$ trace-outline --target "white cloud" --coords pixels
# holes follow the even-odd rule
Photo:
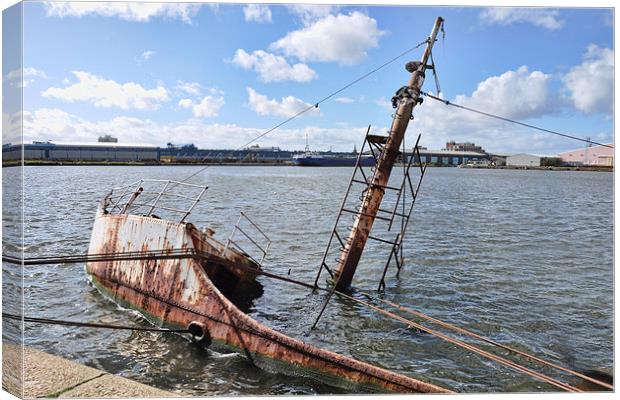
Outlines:
[[[258,74],[261,81],[266,82],[278,82],[290,80],[300,82],[307,82],[317,78],[317,73],[305,64],[299,63],[292,65],[289,64],[284,57],[276,55],[260,50],[256,50],[250,54],[242,49],[238,49],[235,53],[232,62],[237,65],[245,69],[254,69]]]
[[[21,75],[25,78],[26,77],[32,77],[47,78],[47,75],[41,70],[31,67],[26,67],[21,71]],[[7,78],[10,79],[18,79],[20,76],[20,71],[21,70],[18,69],[11,71],[7,74]]]
[[[355,102],[355,100],[351,98],[347,97],[338,97],[333,100],[339,103],[345,104],[349,104]]]
[[[151,120],[124,116],[98,121],[90,121],[58,109],[40,109],[33,112],[24,112],[24,125],[25,141],[40,140],[52,140],[58,142],[95,142],[98,136],[109,134],[119,138],[119,143],[137,143],[164,146],[167,142],[178,143],[193,143],[200,148],[231,149],[246,143],[265,131],[269,127],[244,127],[233,124],[206,123],[202,120],[196,118],[168,123],[159,123]],[[359,147],[363,140],[367,127],[339,128],[322,128],[311,126],[297,128],[281,128],[257,142],[262,146],[278,146],[284,149],[299,150],[304,148],[305,132],[309,134],[313,149],[326,150],[333,146],[334,150],[351,151],[355,143]]]
[[[213,117],[218,115],[220,109],[225,103],[224,98],[220,97],[205,96],[200,102],[192,107],[192,111],[195,117]]]
[[[553,111],[556,106],[555,98],[550,91],[551,76],[540,71],[529,72],[528,66],[521,66],[515,71],[508,71],[498,76],[492,76],[479,83],[476,89],[470,97],[461,95],[455,98],[455,102],[509,118],[520,119],[534,118]]]
[[[253,21],[261,23],[270,23],[272,20],[272,15],[271,10],[268,5],[258,4],[249,4],[243,8],[243,10],[245,21]]]
[[[93,122],[88,121],[59,109],[42,108],[33,112],[25,111],[23,120],[24,126],[24,142],[35,140],[50,140],[60,142],[95,142],[98,136],[109,134],[118,137],[123,143],[152,143],[149,137],[149,130],[151,130],[151,135],[155,135],[154,124],[150,121],[137,118],[122,116],[103,121]]]
[[[181,99],[178,103],[179,106],[183,108],[191,108],[194,103],[193,104],[193,100],[186,98],[185,99]]]
[[[356,11],[349,14],[328,15],[299,30],[289,32],[286,36],[271,44],[271,48],[281,51],[287,56],[294,56],[302,61],[331,62],[336,62],[343,65],[351,65],[361,62],[367,55],[367,49],[378,46],[379,38],[385,33],[377,27],[376,20]]]
[[[159,3],[135,2],[95,2],[85,1],[65,2],[47,1],[45,5],[48,16],[62,17],[80,17],[88,15],[96,15],[108,17],[117,17],[124,20],[142,22],[148,21],[154,17],[160,17],[172,19],[179,19],[186,23],[191,23],[192,19],[198,12],[201,6],[199,3],[167,3],[163,2]]]
[[[505,25],[511,25],[517,23],[527,23],[545,28],[551,30],[555,30],[560,29],[565,22],[559,18],[559,11],[554,9],[542,8],[523,8],[501,7],[494,7],[487,9],[481,13],[480,18],[484,21],[490,24]]]
[[[45,97],[58,99],[70,102],[81,101],[89,102],[98,107],[117,107],[123,109],[129,109],[150,110],[157,109],[161,103],[169,100],[167,91],[163,86],[159,85],[152,89],[147,89],[139,84],[132,82],[122,84],[82,71],[73,71],[73,73],[78,80],[78,82],[62,88],[51,87],[40,93]]]
[[[416,132],[425,133],[424,145],[430,148],[442,148],[447,140],[473,141],[493,151],[548,153],[557,143],[553,137],[477,114],[452,107],[431,99],[426,98],[423,104],[417,107],[414,112],[415,119],[412,125]],[[521,120],[538,117],[555,112],[557,108],[557,102],[550,89],[551,76],[538,71],[530,72],[525,65],[514,71],[508,71],[498,76],[492,76],[479,83],[475,91],[470,95],[456,95],[451,102],[505,117]]]
[[[317,20],[325,17],[333,13],[337,12],[340,8],[340,6],[331,5],[325,4],[290,4],[286,6],[289,12],[301,19],[301,20],[304,25],[308,25]]]
[[[383,96],[373,102],[385,110],[389,111],[393,111],[392,103],[389,101]]]
[[[151,50],[147,50],[143,52],[140,57],[142,60],[146,60],[147,61],[151,59],[154,54],[155,56],[156,52]]]
[[[198,118],[213,117],[217,116],[219,114],[219,110],[224,106],[225,102],[223,97],[204,96],[200,102],[195,102],[190,99],[183,99],[179,101],[178,105],[181,107],[191,109],[194,116]]]
[[[214,87],[208,87],[206,88],[199,83],[195,82],[185,82],[178,79],[175,89],[179,92],[189,95],[194,96],[201,96],[205,91],[213,95],[223,95],[224,91]]]
[[[71,123],[73,118],[68,113],[58,109],[43,108],[36,111],[32,115],[26,112],[24,115],[24,133],[29,135],[32,127],[30,123],[35,118],[39,126],[37,127],[36,131],[45,135],[46,133],[50,134],[75,135],[77,132]]]
[[[44,71],[31,67],[25,67],[25,68],[13,70],[6,74],[5,79],[10,86],[20,87],[25,87],[34,82],[36,80],[33,78],[38,78],[47,79],[47,76]]]
[[[203,87],[198,83],[196,82],[184,82],[179,80],[177,83],[176,89],[177,89],[187,94],[197,96],[202,94]]]
[[[2,144],[14,144],[21,143],[22,131],[22,111],[11,113],[2,112]]]
[[[257,92],[252,88],[247,88],[248,96],[248,104],[250,108],[258,114],[264,116],[270,116],[291,117],[312,105],[292,96],[283,97],[280,102],[275,99],[269,99],[264,95]],[[315,116],[320,115],[320,111],[316,108],[311,109],[303,115]]]
[[[601,48],[593,44],[591,44],[583,58],[583,63],[570,69],[570,70],[562,79],[566,89],[570,92],[570,98],[575,108],[585,113],[600,113],[613,114],[614,67],[614,54],[613,50],[606,48]]]
[[[215,95],[222,95],[226,93],[224,91],[217,88],[211,87],[207,89],[210,94]]]

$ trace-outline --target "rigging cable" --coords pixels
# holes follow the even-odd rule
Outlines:
[[[438,75],[436,70],[436,66],[433,58],[433,54],[431,50],[430,57],[432,69],[433,74],[436,88],[436,91],[438,95],[441,94],[441,89],[440,87]]]
[[[609,384],[590,377],[586,375],[540,358],[520,350],[508,346],[484,337],[466,329],[447,323],[420,312],[408,308],[388,300],[378,298],[377,300],[382,303],[397,309],[429,321],[438,325],[485,342],[513,353],[518,354],[531,360],[562,371],[578,377],[609,389],[613,390],[613,386]],[[373,297],[366,293],[359,291],[359,293],[373,300]]]
[[[353,297],[341,292],[335,291],[338,295],[358,303],[392,319],[396,320],[410,327],[416,328],[448,342],[469,350],[484,357],[509,367],[569,392],[581,392],[581,390],[568,384],[562,382],[509,360],[505,358],[491,353],[472,345],[457,339],[452,338],[409,319],[404,318],[398,315]]]
[[[186,329],[177,329],[155,328],[123,326],[119,325],[103,324],[83,322],[62,320],[34,317],[24,316],[3,312],[1,316],[9,319],[40,324],[47,324],[67,326],[85,327],[106,329],[139,331],[154,332],[186,333],[191,332]]]
[[[335,293],[398,321],[423,331],[480,355],[561,388],[570,391],[579,390],[571,386],[497,355],[493,354],[467,343],[445,335],[412,321],[336,290]],[[461,328],[457,327],[434,318],[383,299],[379,299],[380,302],[430,321],[444,327],[467,335],[529,358],[529,359],[574,375],[613,390],[613,386],[568,369],[526,353],[501,344]],[[59,257],[48,257],[21,260],[15,257],[3,256],[3,261],[11,263],[19,263],[25,265],[36,265],[46,263],[74,263],[88,261],[92,262],[130,260],[143,259],[139,251],[113,254],[107,253]],[[145,328],[103,324],[87,323],[72,321],[66,321],[24,316],[23,320],[26,322],[111,329],[119,329],[141,331],[187,333],[190,331],[179,329]],[[328,292],[333,292],[329,289],[320,287],[283,277],[278,275],[252,269],[255,272],[266,277],[276,279],[310,288]],[[172,257],[185,258],[201,258],[206,257],[200,253],[184,254],[188,251],[182,251]],[[161,251],[144,252],[152,259],[169,259],[170,255],[164,256]],[[22,316],[3,312],[3,317],[18,320],[22,320]],[[369,294],[359,291],[360,294],[372,299]],[[252,268],[239,265],[244,269],[250,270]]]
[[[543,128],[504,117],[468,107],[463,105],[457,104],[426,92],[419,92],[423,95],[432,99],[443,103],[446,105],[451,106],[493,118],[541,131],[552,134],[592,144],[613,149],[614,145],[609,145],[578,137]]]
[[[295,119],[314,108],[318,108],[320,104],[328,100],[352,86],[391,64],[424,44],[428,43],[429,39],[424,40],[415,46],[405,50],[396,56],[361,76],[309,106],[295,114],[255,137],[243,145],[235,149],[235,151],[241,150],[261,138],[265,136],[291,121]],[[180,182],[184,182],[199,174],[211,166],[212,165],[207,165],[184,179]]]

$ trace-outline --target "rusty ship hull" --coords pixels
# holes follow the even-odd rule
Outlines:
[[[385,391],[401,393],[422,392],[449,392],[442,388],[319,348],[287,336],[259,323],[238,308],[223,292],[245,292],[252,289],[253,275],[247,268],[235,270],[235,265],[244,264],[249,267],[254,263],[242,254],[228,248],[188,223],[171,222],[157,218],[126,214],[107,215],[100,206],[95,219],[89,250],[93,254],[156,250],[191,249],[215,255],[207,261],[190,258],[183,259],[111,261],[88,262],[86,268],[93,283],[101,292],[119,304],[139,311],[149,320],[158,326],[189,329],[197,340],[206,345],[233,350],[242,354],[257,366],[275,372],[306,376],[337,387],[343,387],[353,391]]]

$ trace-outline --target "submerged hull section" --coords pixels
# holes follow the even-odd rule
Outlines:
[[[353,390],[379,390],[397,392],[447,392],[444,389],[315,347],[275,331],[259,323],[240,310],[214,283],[218,278],[222,286],[232,294],[237,291],[245,292],[253,277],[245,271],[235,271],[229,269],[234,262],[252,263],[237,252],[225,253],[223,245],[199,231],[190,224],[170,222],[158,219],[133,215],[107,215],[99,213],[95,220],[89,251],[91,254],[157,250],[192,249],[211,252],[222,265],[209,265],[214,262],[194,259],[146,260],[89,262],[86,269],[99,290],[120,304],[140,311],[152,322],[160,326],[187,328],[206,345],[211,344],[240,352],[257,365],[271,371],[308,376],[329,384]],[[226,266],[231,257],[238,259]],[[228,285],[223,285],[224,278],[229,280]],[[222,273],[222,268],[227,268],[227,273]]]

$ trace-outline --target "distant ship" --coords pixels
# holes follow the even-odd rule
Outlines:
[[[355,166],[358,158],[358,154],[355,150],[351,153],[331,153],[331,151],[326,153],[321,153],[309,150],[308,139],[306,134],[306,145],[304,153],[294,155],[292,158],[293,163],[298,166],[324,166],[328,167]],[[360,156],[360,166],[375,166],[375,160],[373,156],[369,154],[367,155],[363,154]]]
[[[346,155],[330,155],[315,153],[304,153],[293,156],[292,160],[295,165],[302,166],[330,166],[334,167],[341,166],[355,166],[358,156],[354,154]],[[360,158],[360,166],[373,166],[375,162],[374,158],[370,155],[362,155]]]

